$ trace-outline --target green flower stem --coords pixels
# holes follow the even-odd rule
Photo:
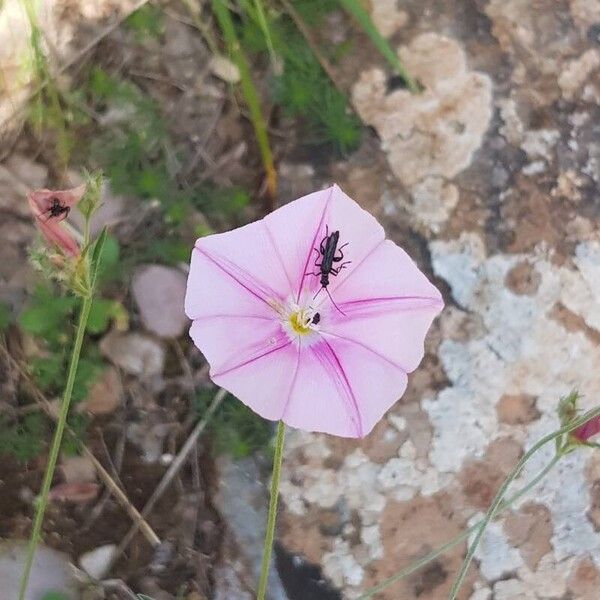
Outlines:
[[[277,186],[277,177],[271,148],[269,142],[266,123],[261,110],[258,93],[250,75],[250,67],[241,47],[229,9],[224,0],[212,0],[212,7],[213,11],[231,55],[233,61],[239,70],[240,78],[240,89],[249,111],[250,120],[253,127],[265,173],[267,190],[272,200],[276,198]]]
[[[277,511],[279,485],[281,472],[285,432],[285,425],[283,421],[279,421],[277,429],[272,475],[270,490],[270,500],[267,524],[265,535],[260,575],[257,593],[257,600],[264,600],[266,592],[269,569],[273,544]]]
[[[377,593],[418,570],[441,555],[458,545],[483,526],[484,521],[483,519],[466,530],[462,532],[449,541],[390,577],[386,579],[376,586],[368,590],[356,600],[367,600]],[[507,500],[502,503],[498,511],[499,512],[503,511],[529,492],[533,488],[550,472],[560,459],[561,455],[557,454],[547,466],[533,479],[525,486]]]
[[[84,297],[82,306],[65,389],[62,400],[56,427],[53,438],[41,492],[36,502],[36,509],[33,527],[29,542],[24,570],[20,582],[19,600],[24,600],[36,549],[40,539],[43,520],[48,501],[48,497],[60,449],[70,404],[75,379],[93,296]]]
[[[524,454],[509,474],[498,491],[483,520],[470,546],[460,569],[454,581],[447,600],[455,600],[465,577],[478,545],[487,527],[501,508],[504,495],[512,482],[518,475],[525,464],[541,447],[550,442],[561,438],[594,417],[600,415],[600,407],[590,411],[554,432],[545,436]],[[574,448],[568,441],[557,447],[557,456],[561,456],[569,452]]]
[[[418,82],[409,75],[401,63],[398,57],[388,42],[379,32],[373,23],[369,15],[358,0],[339,0],[340,4],[349,14],[353,16],[363,29],[379,52],[388,62],[392,67],[396,73],[402,80],[410,92],[415,93],[420,92],[421,88]]]

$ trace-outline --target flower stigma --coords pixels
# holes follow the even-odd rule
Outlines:
[[[319,336],[317,334],[319,328],[318,324],[321,320],[321,316],[310,304],[306,305],[299,304],[291,299],[278,311],[280,321],[285,332],[292,341],[299,342],[301,338],[304,346],[306,341],[310,344],[317,340]]]

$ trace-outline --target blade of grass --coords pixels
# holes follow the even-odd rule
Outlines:
[[[277,181],[272,152],[269,143],[266,126],[259,103],[258,94],[251,78],[249,65],[241,48],[229,10],[222,0],[212,0],[212,7],[222,33],[231,54],[232,59],[238,68],[240,75],[240,86],[242,94],[250,112],[250,118],[253,126],[266,176],[267,191],[272,200],[276,199]]]
[[[408,90],[415,94],[422,90],[417,81],[410,77],[401,63],[398,57],[384,37],[378,31],[367,12],[361,5],[359,0],[338,0],[343,8],[352,16],[353,16],[371,40],[374,45],[392,67],[397,75],[403,80]]]
[[[307,44],[315,56],[322,68],[336,88],[345,96],[346,91],[340,82],[332,66],[320,50],[318,45],[308,26],[304,21],[301,16],[289,0],[280,0],[283,7],[293,21],[297,28],[304,38]]]
[[[272,63],[275,64],[276,62],[276,55],[272,39],[263,5],[261,0],[253,0],[255,8],[258,21],[266,42],[268,50]]]

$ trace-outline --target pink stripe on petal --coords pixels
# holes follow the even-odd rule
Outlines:
[[[236,368],[220,374],[212,374],[211,377],[216,384],[226,389],[254,411],[263,417],[275,421],[280,420],[291,389],[292,381],[298,365],[298,348],[290,342],[275,350],[246,362]]]
[[[406,388],[408,380],[407,375],[389,362],[370,350],[353,343],[338,339],[332,343],[339,360],[342,364],[359,406],[363,428],[362,436],[366,436],[389,408],[401,397]]]
[[[342,340],[349,343],[357,345],[378,357],[382,360],[406,374],[409,372],[405,367],[397,363],[368,345],[358,340],[347,337],[328,331],[321,329],[320,334],[326,338],[329,336],[332,338]]]
[[[298,360],[294,386],[288,387],[289,396],[285,405],[285,410],[281,418],[287,425],[307,431],[322,432],[352,438],[358,437],[358,431],[355,411],[348,401],[346,393],[341,390],[337,375],[330,373],[333,368],[332,363],[317,350],[317,345],[303,348]]]
[[[194,247],[209,260],[217,266],[228,276],[234,280],[241,286],[258,299],[270,305],[268,299],[275,299],[279,297],[277,293],[261,282],[257,280],[254,276],[223,257],[211,254],[201,247],[197,245]]]
[[[211,372],[220,372],[255,355],[264,349],[271,349],[285,337],[278,322],[273,319],[243,315],[212,318],[205,318],[195,319],[190,330],[190,335],[198,348],[203,352],[211,367]]]
[[[343,302],[338,304],[341,310],[348,317],[376,316],[379,314],[384,314],[390,311],[410,311],[431,308],[441,309],[443,304],[439,298],[416,296],[395,296],[397,297],[368,298]],[[332,317],[337,318],[338,313],[332,311]]]
[[[335,383],[339,392],[348,404],[352,417],[351,417],[356,429],[356,437],[363,437],[363,431],[360,412],[358,407],[358,403],[343,367],[329,342],[324,341],[311,348],[315,354],[319,359]]]

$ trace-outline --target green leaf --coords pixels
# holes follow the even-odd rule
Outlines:
[[[164,30],[163,15],[161,7],[148,4],[133,12],[124,22],[125,26],[133,32],[138,42],[143,42],[147,37],[156,38],[160,36]]]
[[[26,462],[40,454],[45,431],[44,422],[41,413],[32,413],[24,417],[19,423],[13,424],[8,424],[4,417],[0,416],[0,455],[11,455],[20,462]]]
[[[113,236],[106,234],[102,246],[98,248],[98,253],[96,258],[97,262],[97,280],[104,283],[114,279],[119,276],[119,269],[120,247],[118,241]]]
[[[78,299],[72,296],[60,297],[55,297],[49,296],[40,303],[40,299],[34,299],[33,303],[22,311],[19,316],[18,321],[20,325],[25,331],[34,335],[44,336],[48,334],[55,334],[64,329],[65,321],[70,317],[73,310],[77,303]]]
[[[94,298],[92,302],[88,319],[87,328],[88,332],[95,335],[103,333],[108,328],[111,319],[114,315],[114,301],[100,298]]]
[[[31,358],[31,367],[33,376],[37,384],[42,390],[52,389],[58,389],[64,379],[66,368],[64,354],[59,352],[52,353],[48,356],[38,357]]]

